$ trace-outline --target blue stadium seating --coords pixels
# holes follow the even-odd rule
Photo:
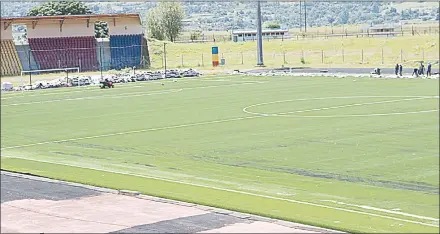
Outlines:
[[[110,35],[111,59],[111,68],[118,70],[128,67],[140,67],[141,63],[141,52],[142,34],[135,35]]]

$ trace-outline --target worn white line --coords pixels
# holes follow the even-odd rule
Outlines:
[[[397,102],[401,101],[405,101],[434,98],[438,99],[440,96],[344,96],[342,97],[333,97],[311,98],[305,98],[289,100],[283,100],[271,102],[261,103],[256,104],[248,106],[243,108],[242,111],[249,114],[264,116],[283,117],[311,118],[322,118],[345,117],[365,117],[380,116],[401,115],[412,114],[427,113],[439,111],[438,109],[416,111],[400,112],[383,113],[371,114],[363,114],[341,115],[310,116],[310,115],[305,116],[297,115],[288,115],[295,113],[300,113],[333,109],[343,108],[356,106],[371,105],[376,104]],[[406,98],[404,99],[391,100],[374,102],[352,104],[329,107],[317,108],[280,113],[273,114],[265,113],[254,112],[247,110],[253,107],[266,105],[278,103],[298,101],[320,100],[339,99],[354,99],[357,98]]]
[[[247,117],[242,117],[210,121],[193,123],[189,124],[176,125],[165,127],[154,128],[122,132],[105,134],[92,136],[83,137],[66,139],[62,140],[48,141],[36,143],[21,145],[5,147],[1,148],[1,150],[21,148],[33,146],[49,144],[58,143],[81,140],[99,138],[107,137],[124,135],[155,131],[171,129],[188,127],[206,125],[211,124],[228,122],[242,120],[260,118],[263,116],[249,116]]]
[[[107,98],[123,98],[132,97],[147,96],[163,94],[178,92],[184,90],[182,89],[170,89],[172,90],[154,91],[147,93],[143,92],[138,94],[135,92],[130,94],[124,95],[123,94],[105,95],[98,96],[84,97],[72,98],[60,99],[41,101],[30,102],[22,103],[18,103],[1,105],[2,107],[13,106],[29,105],[34,104],[51,103],[55,102],[68,101],[91,100]]]
[[[320,108],[316,108],[303,110],[291,111],[292,112],[276,113],[279,115],[284,115],[296,113],[300,113],[317,111],[335,109],[344,108],[348,107],[361,106],[378,104],[391,103],[405,101],[415,100],[428,99],[427,97],[419,97],[417,98],[410,98],[393,100],[381,101],[373,102],[359,103],[343,105],[327,107]]]
[[[30,159],[23,157],[9,156],[5,156],[2,154],[1,158],[11,158],[24,159],[26,160],[53,164],[88,169],[113,173],[118,174],[133,176],[163,181],[181,184],[200,187],[229,192],[247,195],[266,198],[276,200],[286,201],[288,202],[295,203],[312,206],[334,210],[337,210],[346,212],[359,214],[393,220],[433,227],[439,227],[439,225],[431,224],[418,221],[404,219],[391,216],[382,215],[344,208],[336,207],[303,201],[291,199],[277,197],[266,195],[259,194],[237,190],[204,185],[193,183],[163,178],[132,173],[123,172],[97,168],[88,166],[89,167],[84,167],[70,164],[48,161],[46,160]]]
[[[411,217],[420,219],[424,219],[432,221],[437,221],[437,223],[440,219],[431,217],[417,215],[403,212],[398,211],[388,210],[380,208],[363,205],[358,205],[341,202],[332,200],[320,200],[326,202],[331,202],[337,204],[345,205],[350,206],[371,210],[394,214]]]
[[[7,104],[1,105],[1,107],[16,106],[36,104],[49,103],[65,101],[72,101],[89,100],[105,98],[121,98],[130,97],[145,96],[170,93],[185,90],[204,89],[209,88],[226,87],[242,85],[244,85],[265,83],[267,82],[246,82],[242,83],[232,84],[221,85],[217,85],[205,86],[195,87],[176,89],[160,90],[150,91],[150,93],[140,92],[129,92],[125,93],[128,95],[117,94],[111,95],[103,95],[87,97],[70,98],[60,99],[41,101],[30,102],[20,103]],[[144,94],[134,95],[130,95],[136,93],[142,93]]]

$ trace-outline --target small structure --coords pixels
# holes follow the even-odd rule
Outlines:
[[[395,36],[399,33],[396,26],[391,24],[386,24],[388,25],[377,25],[363,28],[363,33],[366,33],[370,35],[371,36],[387,36],[385,37],[391,36]]]
[[[232,34],[232,39],[234,42],[238,42],[249,41],[257,40],[257,31],[255,30],[250,30],[246,31],[233,31]],[[273,29],[269,30],[263,30],[262,33],[262,38],[265,39],[273,39],[286,38],[288,34],[288,30],[280,29]]]

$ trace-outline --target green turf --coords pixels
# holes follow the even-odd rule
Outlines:
[[[438,97],[438,80],[408,79],[384,79],[284,77],[217,77],[117,85],[115,89],[102,90],[96,87],[37,91],[25,93],[2,94],[2,128],[1,132],[2,168],[113,188],[138,190],[144,193],[189,201],[354,232],[438,232],[439,204],[439,140]],[[419,112],[428,110],[434,112],[378,116],[372,114]],[[248,112],[280,115],[270,117],[243,112],[245,107]],[[400,213],[389,213],[393,209],[400,209]],[[296,201],[311,202],[306,204]]]

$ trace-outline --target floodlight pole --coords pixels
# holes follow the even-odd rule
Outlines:
[[[300,12],[299,15],[300,13],[299,19],[300,33],[302,30],[302,0],[300,0],[299,3]]]
[[[304,31],[307,32],[307,14],[306,1],[304,0]]]
[[[260,0],[258,0],[257,5],[257,51],[258,61],[257,66],[264,66],[263,57],[262,37],[262,31],[261,6]]]

